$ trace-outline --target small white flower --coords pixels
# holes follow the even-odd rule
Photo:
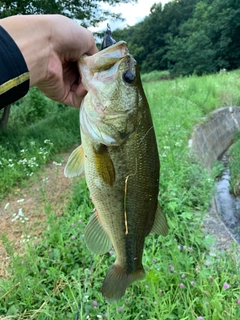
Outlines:
[[[63,164],[61,163],[60,163],[53,161],[53,164],[57,166],[61,166]]]
[[[16,221],[19,217],[19,216],[15,214],[15,217],[12,219],[11,220],[12,222]]]
[[[23,198],[18,200],[17,199],[17,203],[21,203],[25,201],[24,200]]]
[[[9,202],[5,205],[4,209],[6,210],[8,207],[10,203]]]
[[[24,214],[21,207],[18,212],[18,216],[23,217],[24,217]]]

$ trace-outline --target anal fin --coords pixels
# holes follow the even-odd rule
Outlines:
[[[107,252],[111,249],[112,245],[109,237],[102,227],[96,213],[94,213],[91,217],[86,227],[84,237],[86,244],[88,249],[95,254],[103,254]]]
[[[155,233],[160,235],[165,236],[168,234],[168,226],[166,218],[159,204],[158,203],[157,209],[153,226],[151,230],[152,233]]]

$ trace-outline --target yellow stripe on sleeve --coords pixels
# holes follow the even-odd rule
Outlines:
[[[27,73],[24,73],[19,76],[9,80],[10,81],[5,82],[4,84],[0,85],[0,95],[6,92],[15,87],[20,85],[29,79],[29,72],[25,72]]]

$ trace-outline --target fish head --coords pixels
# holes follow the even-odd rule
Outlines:
[[[85,56],[80,59],[79,64],[79,69],[81,74],[83,86],[88,92],[83,101],[80,110],[80,123],[81,131],[96,142],[110,146],[117,146],[124,142],[130,134],[134,132],[140,120],[141,114],[140,108],[142,99],[140,77],[137,64],[135,60],[128,51],[127,45],[123,40],[99,52],[92,56]]]

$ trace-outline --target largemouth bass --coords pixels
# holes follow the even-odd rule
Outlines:
[[[82,144],[71,154],[65,169],[65,175],[69,177],[79,175],[84,171],[91,198],[96,209],[85,230],[85,239],[87,247],[95,254],[104,254],[114,247],[116,254],[116,260],[104,280],[101,291],[104,297],[110,301],[118,300],[123,296],[127,287],[136,280],[143,279],[145,274],[142,262],[142,258],[145,238],[151,231],[165,236],[168,230],[166,219],[158,204],[159,182],[159,175],[160,165],[155,134],[149,107],[142,86],[137,64],[133,57],[129,54],[127,45],[123,40],[91,56],[84,56],[78,61],[83,85],[88,92],[83,101],[80,110],[80,124]]]

